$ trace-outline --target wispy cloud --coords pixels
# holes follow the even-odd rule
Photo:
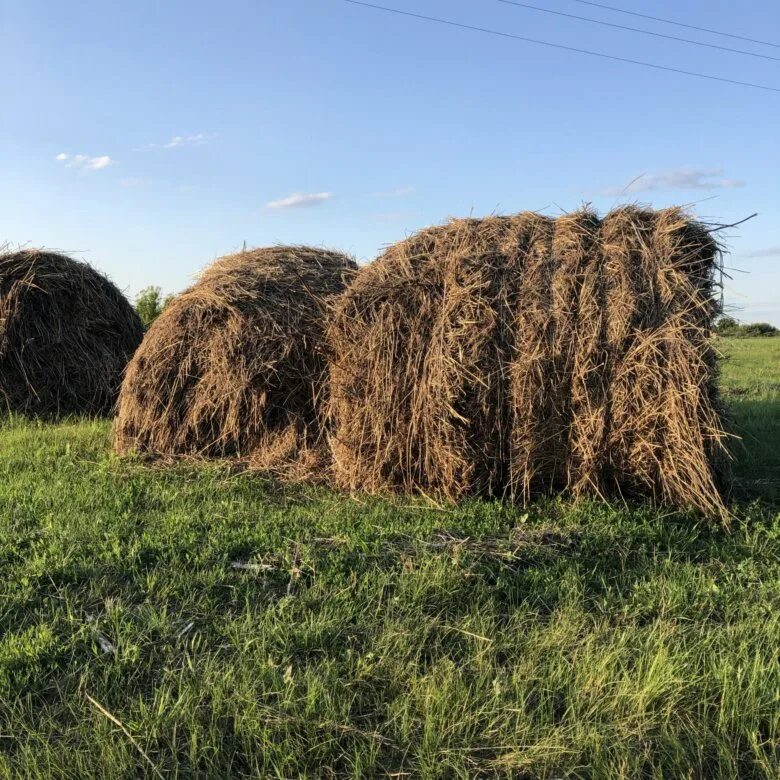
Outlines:
[[[410,194],[415,191],[413,186],[402,186],[390,190],[371,193],[370,197],[378,198],[387,197],[398,197]]]
[[[217,133],[196,133],[198,134],[176,135],[170,138],[167,142],[161,143],[151,143],[136,151],[156,149],[174,149],[186,147],[199,146],[204,144],[216,138]]]
[[[269,210],[280,210],[296,208],[301,208],[317,206],[333,198],[333,194],[329,192],[309,193],[304,193],[298,192],[284,198],[268,202],[264,207]]]
[[[213,138],[214,134],[197,133],[199,134],[181,135],[172,137],[169,142],[163,145],[165,149],[170,149],[188,146],[196,146],[205,143]]]
[[[743,255],[745,258],[772,258],[776,257],[780,258],[780,245],[767,247],[762,249],[749,252]]]
[[[734,188],[744,186],[744,182],[736,179],[723,177],[724,169],[701,169],[687,167],[679,169],[640,175],[625,185],[612,187],[601,191],[604,196],[617,196],[664,190],[708,190]]]
[[[85,171],[96,171],[104,169],[117,162],[107,155],[93,157],[89,155],[60,153],[55,158],[57,161],[62,163],[68,168],[73,168]]]

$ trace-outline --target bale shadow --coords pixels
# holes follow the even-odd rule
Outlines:
[[[731,449],[734,459],[734,485],[731,498],[738,501],[759,500],[777,506],[780,502],[780,409],[780,397],[764,398],[732,397],[728,398],[733,430],[740,438],[733,442]]]

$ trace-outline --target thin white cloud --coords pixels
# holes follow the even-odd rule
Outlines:
[[[113,162],[109,156],[101,156],[99,157],[91,158],[86,161],[85,164],[86,167],[91,170],[99,170],[108,167]]]
[[[380,198],[385,197],[400,197],[414,192],[414,187],[410,186],[402,186],[386,191],[376,192],[371,194],[370,197]]]
[[[107,155],[97,156],[91,156],[80,154],[73,155],[65,153],[60,153],[54,158],[58,161],[64,163],[66,168],[73,168],[85,171],[96,171],[104,169],[117,162]]]
[[[170,141],[162,146],[168,149],[177,148],[185,146],[191,146],[200,145],[212,139],[213,135],[199,133],[197,134],[173,136]]]
[[[296,208],[301,208],[317,206],[333,198],[333,194],[329,192],[309,193],[304,193],[298,192],[284,198],[268,202],[265,206],[266,209],[273,210],[280,210]]]
[[[158,149],[173,149],[196,146],[202,145],[216,138],[216,133],[196,133],[198,134],[180,135],[176,135],[170,138],[170,140],[164,143],[151,143],[135,151]]]
[[[663,190],[708,190],[734,188],[744,186],[744,181],[723,177],[723,169],[699,169],[687,167],[674,170],[641,175],[632,180],[627,185],[611,187],[602,191],[603,195],[611,197]]]
[[[749,252],[743,255],[745,258],[772,258],[776,257],[780,258],[780,245],[767,247],[762,249]]]

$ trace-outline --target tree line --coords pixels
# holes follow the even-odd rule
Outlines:
[[[772,325],[764,322],[748,323],[741,323],[732,317],[724,315],[719,318],[714,329],[717,334],[721,336],[734,337],[769,337],[776,336],[780,331]]]

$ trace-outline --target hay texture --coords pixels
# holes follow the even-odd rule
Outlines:
[[[310,451],[321,442],[320,410],[328,368],[324,340],[325,319],[331,297],[342,291],[356,265],[343,254],[318,249],[285,246],[247,251],[219,259],[202,274],[196,284],[172,301],[150,328],[128,371],[121,392],[115,429],[115,448],[120,452],[134,451],[158,456],[249,457],[263,470],[295,470],[300,463],[317,461]]]
[[[31,416],[101,415],[112,414],[124,370],[143,336],[143,326],[134,310],[119,290],[104,276],[86,264],[57,253],[39,250],[0,251],[0,410]]]
[[[694,507],[712,515],[724,512],[722,491],[727,481],[725,436],[715,384],[716,363],[708,337],[717,308],[713,293],[713,276],[720,250],[708,231],[677,208],[655,212],[627,206],[600,218],[588,209],[553,219],[533,213],[455,221],[425,230],[392,247],[360,273],[336,305],[329,332],[333,358],[330,406],[335,479],[342,488],[375,492],[416,492],[453,500],[474,494],[525,500],[537,494],[565,488],[575,495],[648,497],[661,504]]]

